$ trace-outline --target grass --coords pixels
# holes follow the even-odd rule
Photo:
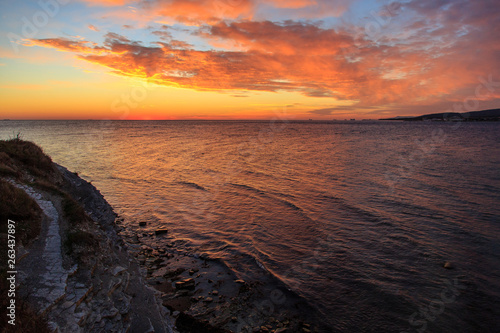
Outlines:
[[[99,243],[96,237],[91,233],[87,232],[83,230],[75,230],[67,233],[64,242],[64,247],[68,255],[73,256],[76,260],[80,261],[84,260],[87,254],[92,253]]]
[[[16,221],[16,244],[22,243],[25,245],[35,239],[40,233],[42,216],[42,211],[36,202],[22,190],[17,188],[3,179],[0,179],[0,233],[6,233],[8,219]],[[35,332],[46,333],[50,332],[47,325],[47,321],[40,315],[33,311],[27,302],[20,297],[16,297],[16,314],[15,327],[7,323],[9,318],[5,315],[0,316],[0,332],[11,332],[15,333],[28,332]],[[6,278],[7,248],[7,241],[2,239],[1,259],[0,268],[0,308],[5,310],[9,304],[9,298],[7,297],[8,287]]]
[[[63,212],[65,217],[72,226],[76,226],[83,223],[91,221],[90,219],[81,205],[76,201],[70,197],[66,195],[63,199],[62,204]]]
[[[64,196],[67,195],[67,194],[52,183],[46,180],[40,179],[42,180],[35,180],[35,181],[28,184],[28,185],[36,188],[51,194],[56,195]]]
[[[51,331],[48,327],[47,320],[41,315],[36,313],[29,305],[26,301],[19,297],[16,297],[16,313],[15,326],[8,324],[9,317],[4,314],[0,317],[0,332],[19,333],[33,332],[42,333],[50,333]],[[10,300],[7,296],[8,288],[5,278],[0,281],[0,306],[5,312]]]
[[[5,233],[7,232],[7,223],[8,219],[14,220],[16,223],[16,241],[25,244],[29,244],[40,233],[42,217],[42,210],[34,200],[22,190],[17,188],[3,179],[0,179],[0,232]]]
[[[68,221],[69,227],[64,242],[64,247],[67,254],[80,262],[83,262],[89,258],[89,255],[93,255],[99,246],[99,241],[93,234],[84,230],[92,221],[80,204],[68,195],[63,195],[62,208],[65,219]]]
[[[6,278],[7,266],[7,241],[8,219],[14,220],[16,224],[16,245],[28,245],[40,234],[43,215],[40,207],[30,196],[1,177],[15,178],[17,182],[26,184],[62,198],[63,210],[65,216],[70,223],[72,232],[68,232],[63,245],[80,261],[80,254],[94,253],[98,242],[94,235],[82,230],[76,230],[90,220],[83,208],[57,185],[58,173],[50,157],[45,154],[42,149],[33,143],[21,139],[21,135],[19,134],[10,140],[0,140],[0,236],[1,240],[0,267],[0,307],[5,310],[9,304],[9,299],[7,295],[8,287]],[[15,327],[7,323],[9,318],[5,315],[0,316],[0,333],[7,332],[38,332],[43,333],[50,332],[46,319],[31,308],[26,300],[16,295],[16,314]]]
[[[50,157],[46,155],[40,147],[31,142],[22,140],[19,135],[15,138],[7,140],[0,140],[0,160],[1,172],[13,175],[26,172],[27,171],[34,176],[43,177],[49,177],[55,172],[55,168]]]

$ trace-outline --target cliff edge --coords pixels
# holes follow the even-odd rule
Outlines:
[[[169,311],[162,304],[158,293],[145,282],[139,264],[128,252],[115,223],[117,215],[95,187],[60,165],[56,164],[35,144],[17,138],[0,142],[0,160],[1,214],[0,236],[8,240],[10,232],[15,238],[15,295],[16,307],[15,326],[5,320],[10,318],[2,315],[0,331],[25,331],[36,326],[38,331],[45,331],[33,321],[40,321],[48,331],[69,332],[173,332]],[[7,248],[2,252],[1,271],[3,284],[12,268],[7,269]],[[6,293],[9,287],[2,284],[2,293]],[[1,298],[7,300],[6,294]]]

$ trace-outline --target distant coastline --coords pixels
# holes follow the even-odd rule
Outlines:
[[[476,111],[463,113],[453,112],[439,113],[429,114],[413,117],[399,116],[390,118],[380,119],[378,120],[389,120],[412,121],[461,121],[465,122],[478,121],[500,121],[500,109],[487,109],[489,110]]]

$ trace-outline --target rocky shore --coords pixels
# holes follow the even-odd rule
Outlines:
[[[182,251],[178,240],[171,238],[167,229],[149,230],[145,222],[129,221],[117,215],[98,190],[91,184],[65,168],[50,161],[42,171],[24,164],[25,160],[6,148],[6,153],[0,152],[0,179],[23,191],[36,202],[43,212],[39,234],[34,240],[17,246],[18,294],[47,319],[49,330],[59,332],[205,332],[311,332],[316,331],[300,317],[301,302],[284,288],[267,288],[257,282],[245,282],[220,261],[212,260],[206,256]],[[26,145],[34,151],[31,143],[13,140],[13,144]]]
[[[173,324],[168,311],[161,304],[158,293],[145,283],[138,263],[131,258],[123,242],[116,232],[114,225],[116,216],[111,208],[97,190],[91,185],[62,167],[58,166],[63,179],[62,188],[83,206],[92,223],[84,226],[85,234],[76,234],[76,237],[90,237],[92,242],[76,246],[90,246],[88,253],[84,250],[81,257],[70,256],[64,251],[68,241],[68,237],[72,232],[64,215],[63,198],[57,194],[41,190],[10,180],[12,184],[23,190],[35,200],[45,213],[40,235],[31,246],[18,248],[18,272],[19,294],[27,299],[32,306],[46,316],[51,330],[62,332],[173,332],[172,328]]]

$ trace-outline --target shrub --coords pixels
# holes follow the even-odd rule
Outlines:
[[[37,237],[40,232],[42,216],[42,210],[32,198],[22,190],[16,187],[4,180],[0,178],[0,232],[5,233],[7,232],[7,220],[10,219],[16,221],[16,240],[22,242],[23,244],[27,244],[32,240]]]
[[[22,140],[18,138],[7,140],[0,140],[0,153],[3,153],[8,156],[11,160],[18,161],[33,175],[43,177],[49,177],[55,170],[53,163],[50,157],[46,155],[40,147],[31,142]],[[5,155],[2,159],[0,156],[0,163],[5,166],[9,166],[6,162]],[[25,170],[16,170],[20,172]]]
[[[77,202],[69,196],[65,196],[62,202],[63,210],[65,217],[69,221],[71,225],[77,225],[86,222],[90,221],[90,219],[85,212],[82,206]]]
[[[83,250],[83,252],[92,252],[91,248],[93,248],[98,245],[98,241],[94,235],[88,232],[81,230],[75,230],[77,231],[68,232],[65,239],[64,244],[65,249],[68,254],[80,254],[78,250],[79,248]]]

